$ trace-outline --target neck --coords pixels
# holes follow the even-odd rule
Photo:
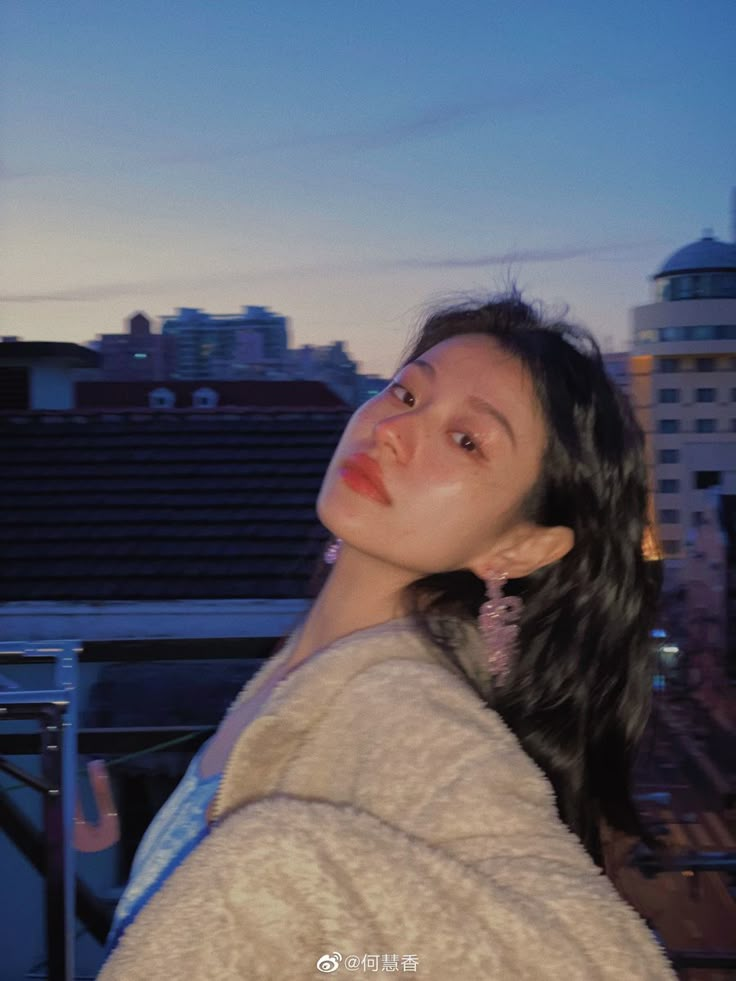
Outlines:
[[[339,556],[317,598],[310,609],[300,633],[299,638],[289,663],[292,668],[318,650],[351,633],[406,615],[407,611],[402,591],[417,575],[356,551],[344,542]]]

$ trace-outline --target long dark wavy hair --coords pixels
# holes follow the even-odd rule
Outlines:
[[[522,502],[519,517],[543,526],[567,526],[575,532],[575,546],[561,559],[507,585],[507,592],[523,597],[518,656],[503,687],[478,693],[504,720],[553,785],[560,817],[580,839],[596,863],[602,866],[601,819],[611,828],[647,839],[632,799],[631,778],[636,750],[649,716],[654,666],[650,637],[661,584],[661,563],[645,560],[642,547],[648,520],[648,493],[643,434],[626,397],[607,375],[596,339],[586,329],[546,317],[514,291],[484,303],[457,306],[432,314],[411,343],[402,363],[410,362],[440,342],[464,333],[491,337],[526,367],[546,421],[547,441],[538,480]],[[441,628],[448,615],[474,620],[485,597],[483,583],[469,570],[427,576],[408,586],[410,609],[420,627],[462,671],[448,633]]]
[[[527,304],[514,289],[487,302],[457,305],[432,314],[407,347],[402,367],[442,341],[468,333],[490,337],[526,366],[546,422],[547,438],[539,477],[519,506],[519,518],[544,526],[568,526],[575,534],[575,546],[563,557],[528,576],[508,581],[505,592],[523,597],[517,656],[503,687],[486,690],[464,670],[454,647],[457,635],[447,617],[475,621],[485,597],[484,583],[469,570],[428,575],[407,586],[407,604],[420,630],[455,664],[490,709],[497,711],[553,785],[560,819],[578,836],[596,864],[605,868],[600,825],[643,839],[652,848],[661,844],[642,826],[632,797],[632,769],[650,711],[655,659],[649,635],[655,620],[662,579],[661,562],[644,559],[643,541],[657,542],[648,520],[648,493],[643,434],[627,398],[607,375],[596,339],[585,328],[545,316],[542,306]],[[316,592],[328,569],[324,564],[312,590]]]

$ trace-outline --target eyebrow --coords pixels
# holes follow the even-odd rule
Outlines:
[[[498,409],[485,400],[476,396],[470,395],[467,400],[474,409],[485,413],[494,418],[505,430],[515,448],[517,445],[514,432],[506,416]],[[410,365],[415,365],[421,369],[426,375],[433,378],[436,377],[436,371],[434,367],[431,363],[420,358],[418,358],[407,363],[407,367]]]

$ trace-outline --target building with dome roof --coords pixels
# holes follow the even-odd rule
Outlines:
[[[736,243],[718,241],[709,230],[701,239],[678,250],[670,256],[653,278],[657,299],[667,301],[694,299],[709,299],[736,298]]]
[[[689,550],[702,523],[708,520],[707,489],[717,487],[721,495],[736,495],[736,243],[720,241],[708,230],[701,239],[676,250],[653,276],[653,302],[632,309],[632,336],[630,391],[647,436],[656,522],[665,562],[665,583],[675,587],[683,579]]]

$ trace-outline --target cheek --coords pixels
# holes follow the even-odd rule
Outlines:
[[[407,491],[405,506],[401,507],[397,514],[400,519],[400,535],[414,538],[418,544],[423,541],[426,548],[431,549],[433,544],[445,550],[448,545],[458,544],[463,547],[476,536],[480,529],[487,530],[492,509],[492,499],[486,486],[472,486],[465,475],[458,475],[457,469],[436,465],[413,474],[410,482],[404,485]]]
[[[459,475],[456,468],[436,464],[424,471],[423,479],[416,481],[414,507],[409,510],[408,522],[414,530],[421,527],[432,529],[431,534],[445,541],[455,537],[458,542],[471,543],[482,537],[496,534],[513,508],[515,500],[515,492],[509,480],[497,475],[490,477],[488,473],[478,474],[465,472]]]
[[[418,465],[406,468],[405,478],[414,486],[418,503],[425,499],[432,507],[445,506],[448,510],[459,509],[466,509],[472,504],[486,498],[489,484],[488,475],[479,473],[472,460],[462,458],[456,448],[442,441],[437,441],[422,448],[419,454]]]

